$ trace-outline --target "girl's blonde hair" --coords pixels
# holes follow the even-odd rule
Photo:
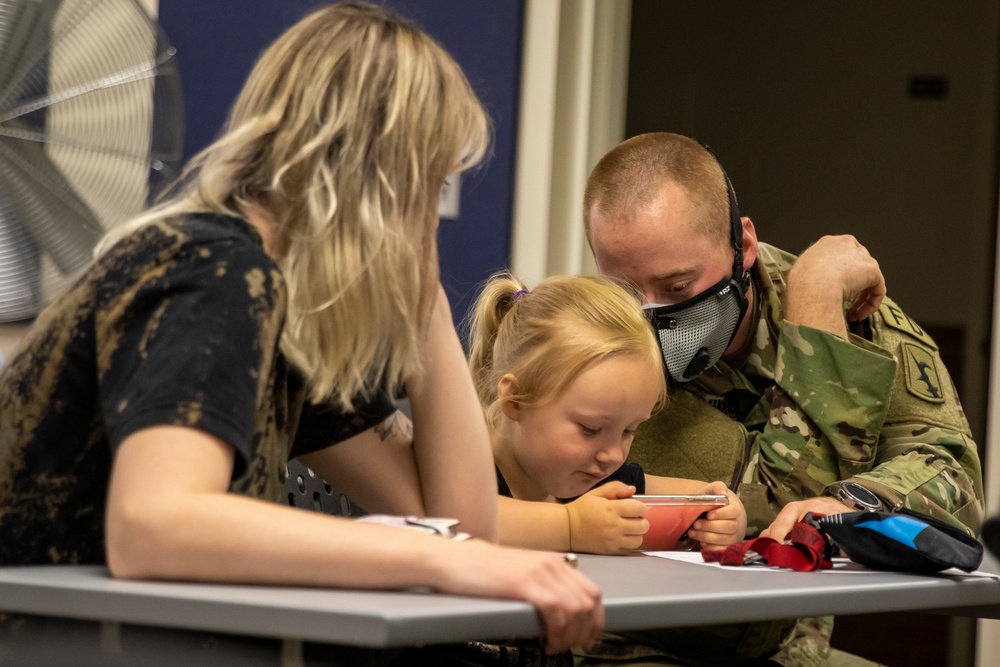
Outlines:
[[[477,164],[490,148],[490,119],[456,63],[438,44],[414,25],[383,8],[363,3],[345,3],[320,8],[294,25],[261,55],[236,102],[222,136],[192,160],[177,196],[132,223],[116,236],[143,224],[193,212],[219,212],[242,217],[241,207],[261,206],[275,221],[275,250],[288,290],[288,312],[280,346],[287,359],[304,375],[312,401],[331,401],[348,410],[357,396],[369,397],[380,385],[395,393],[407,377],[421,371],[420,343],[438,282],[436,239],[438,193],[447,174]]]
[[[555,399],[584,371],[593,364],[612,355],[631,355],[647,359],[659,378],[660,386],[656,409],[660,409],[666,401],[666,387],[661,354],[653,331],[644,316],[638,291],[608,276],[555,276],[547,278],[531,290],[509,273],[498,273],[488,280],[469,315],[469,363],[479,398],[491,427],[497,428],[502,413],[498,393],[498,382],[508,372],[517,377],[517,391],[508,399],[523,405],[539,405]]]

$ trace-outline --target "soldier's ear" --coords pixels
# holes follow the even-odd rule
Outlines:
[[[507,373],[498,381],[498,398],[502,412],[506,417],[512,421],[519,421],[521,413],[521,405],[514,397],[520,393],[520,387],[516,377],[512,373]]]
[[[744,270],[750,269],[753,265],[756,259],[758,251],[758,242],[753,221],[748,217],[741,217],[743,252],[743,266]]]

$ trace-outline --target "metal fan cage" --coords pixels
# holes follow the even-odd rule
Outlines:
[[[107,229],[141,212],[178,173],[183,151],[183,107],[175,53],[156,23],[135,0],[0,0],[0,322],[32,318],[90,262],[94,245]]]

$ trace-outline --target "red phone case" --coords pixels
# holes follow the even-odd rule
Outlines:
[[[650,496],[636,495],[635,498],[644,502],[648,508],[647,519],[650,525],[649,530],[645,535],[639,549],[647,551],[661,551],[673,549],[690,526],[699,515],[715,507],[728,505],[728,499],[723,495],[688,495]]]

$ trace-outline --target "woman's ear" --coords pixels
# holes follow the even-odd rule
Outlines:
[[[510,373],[506,373],[499,381],[497,394],[501,409],[504,415],[512,421],[519,421],[521,406],[519,402],[513,397],[520,393],[520,388],[516,376]]]

